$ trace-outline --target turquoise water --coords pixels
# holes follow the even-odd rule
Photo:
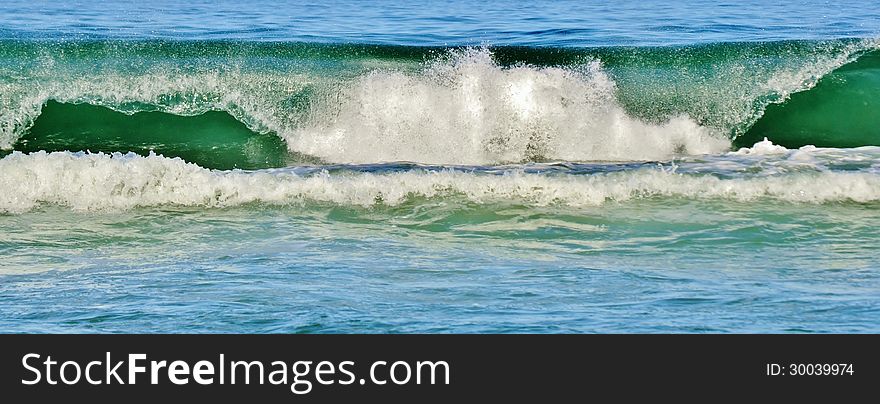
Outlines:
[[[0,9],[0,209],[0,332],[878,332],[880,321],[880,130],[880,7],[868,2],[767,5],[762,2],[433,2],[329,2],[324,4],[249,2],[72,2],[10,1]]]

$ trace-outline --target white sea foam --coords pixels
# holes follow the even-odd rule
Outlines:
[[[567,160],[648,160],[669,158],[676,154],[704,154],[729,149],[729,140],[682,115],[659,124],[644,122],[629,115],[616,99],[614,82],[595,60],[577,69],[520,67],[504,68],[496,64],[486,49],[463,51],[416,74],[393,71],[377,71],[362,77],[341,92],[337,109],[325,108],[318,111],[305,126],[285,135],[291,149],[332,161],[357,162],[406,161],[449,164],[487,164],[547,158]]]
[[[789,149],[783,146],[775,144],[766,137],[761,141],[756,143],[751,147],[743,147],[736,151],[716,156],[711,156],[705,160],[711,160],[713,164],[743,164],[742,157],[748,162],[757,159],[763,162],[762,168],[766,169],[770,165],[778,165],[783,171],[788,170],[796,166],[805,166],[814,169],[824,170],[836,164],[857,164],[863,166],[870,162],[875,168],[880,160],[880,147],[874,146],[865,146],[854,148],[822,148],[811,145],[806,145],[796,149]],[[878,170],[872,169],[868,172],[877,172]]]
[[[781,145],[777,145],[773,143],[765,137],[762,141],[755,143],[752,147],[748,148],[744,147],[735,152],[730,153],[733,155],[767,155],[788,153],[790,150]]]
[[[623,172],[588,175],[562,175],[530,174],[515,170],[499,175],[447,170],[415,170],[393,173],[367,173],[353,172],[300,175],[288,170],[272,170],[252,172],[234,171],[211,171],[181,160],[155,156],[89,154],[64,152],[23,154],[16,152],[0,160],[0,212],[25,212],[41,204],[61,205],[77,210],[113,210],[166,205],[210,207],[224,207],[256,202],[270,204],[292,204],[316,202],[358,206],[398,205],[414,198],[460,198],[478,204],[511,203],[538,206],[556,205],[573,207],[596,206],[611,201],[621,202],[640,198],[661,197],[750,201],[764,198],[799,203],[822,203],[835,201],[880,202],[880,174],[865,172],[819,172],[725,179],[710,175],[682,174],[669,170],[649,168]]]

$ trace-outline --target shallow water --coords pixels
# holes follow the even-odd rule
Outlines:
[[[875,208],[832,206],[817,213],[815,208],[793,207],[750,211],[747,205],[646,202],[627,206],[613,206],[575,215],[510,207],[506,211],[458,213],[445,224],[382,213],[327,208],[310,211],[249,208],[214,212],[152,209],[119,215],[85,215],[72,217],[64,210],[3,219],[4,241],[6,268],[2,327],[7,330],[42,332],[759,332],[868,332],[876,329],[877,259],[872,246],[878,221]]]

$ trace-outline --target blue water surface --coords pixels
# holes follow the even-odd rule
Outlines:
[[[611,1],[589,0],[504,0],[486,1],[452,0],[436,1],[394,0],[270,1],[197,0],[182,2],[169,0],[57,1],[8,0],[0,3],[0,38],[88,39],[105,38],[172,39],[349,42],[412,45],[449,45],[472,44],[561,46],[634,45],[665,45],[714,42],[836,38],[841,37],[875,37],[880,31],[880,7],[872,0],[771,2],[759,0],[718,1],[682,0],[631,0]]]

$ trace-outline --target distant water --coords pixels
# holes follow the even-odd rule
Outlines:
[[[880,60],[880,8],[872,2],[801,2],[791,5],[746,2],[410,1],[264,2],[52,2],[12,0],[0,4],[0,264],[0,332],[879,332],[880,316]]]
[[[640,0],[603,1],[595,0],[501,0],[489,1],[445,0],[441,1],[387,0],[270,1],[193,0],[185,2],[166,0],[145,1],[123,0],[100,2],[85,0],[57,1],[29,0],[6,0],[0,6],[0,15],[5,16],[0,32],[5,37],[60,39],[151,39],[305,41],[437,46],[490,44],[495,45],[561,46],[644,45],[676,45],[738,41],[769,41],[850,37],[876,37],[880,30],[880,9],[873,0],[771,2],[760,0],[725,1],[677,0],[668,1]]]

